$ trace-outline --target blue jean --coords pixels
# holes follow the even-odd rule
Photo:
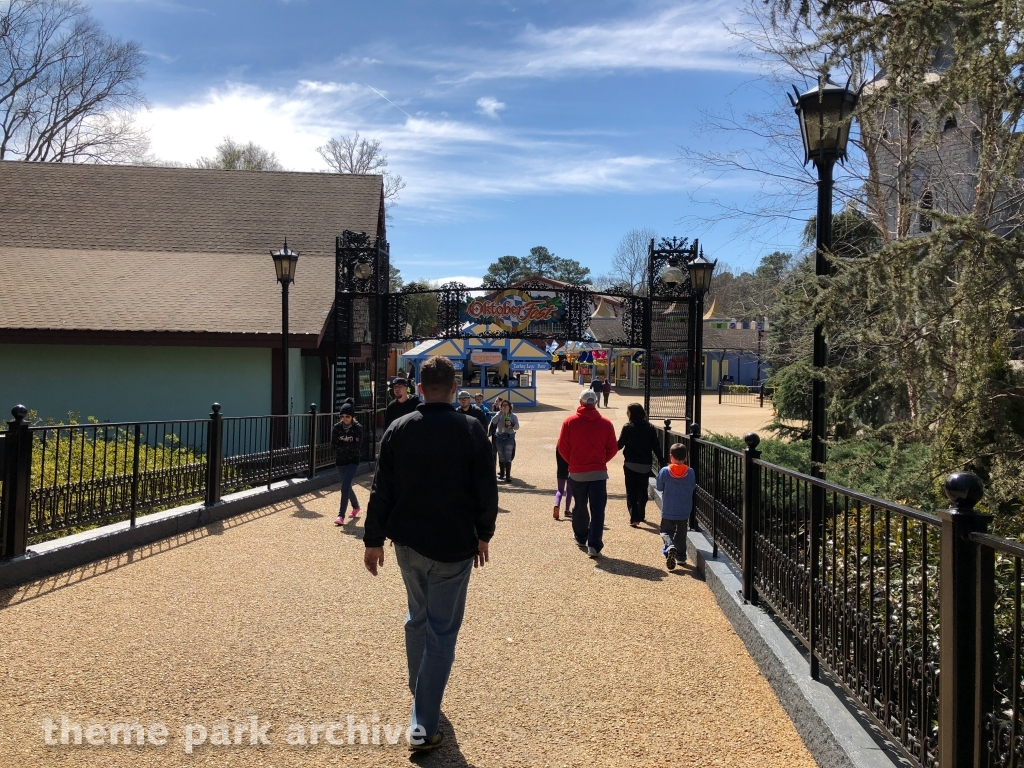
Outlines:
[[[586,540],[586,544],[599,552],[603,549],[603,531],[607,498],[607,480],[601,480],[582,482],[574,480],[570,477],[568,481],[573,496],[574,504],[572,523],[574,535],[578,543]]]
[[[428,739],[438,732],[441,702],[454,660],[456,642],[463,618],[470,574],[473,566],[473,559],[455,563],[440,562],[425,557],[409,547],[395,544],[396,556],[407,591],[408,611],[405,628],[410,691],[414,694],[410,727],[420,726]]]
[[[353,487],[354,478],[358,469],[358,464],[353,463],[336,467],[339,477],[341,485],[341,495],[339,516],[344,517],[347,511],[349,500],[352,502],[353,509],[359,509],[359,502],[355,494]]]
[[[510,463],[514,460],[516,446],[515,435],[506,437],[504,436],[496,436],[495,441],[497,455],[500,462],[506,463]]]

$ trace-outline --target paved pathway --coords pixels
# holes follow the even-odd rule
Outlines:
[[[387,743],[386,726],[407,723],[409,705],[403,646],[404,591],[390,548],[382,575],[375,580],[362,569],[361,521],[339,530],[332,525],[339,494],[327,491],[284,503],[0,596],[0,767],[125,766],[408,766],[407,752]],[[801,768],[815,765],[778,702],[706,588],[688,569],[666,572],[654,530],[628,528],[619,457],[613,470],[605,556],[596,566],[572,544],[569,524],[551,519],[556,431],[579,392],[564,373],[541,376],[543,407],[520,410],[522,433],[512,486],[503,488],[492,562],[472,577],[466,619],[444,708],[445,749],[415,759],[424,766],[743,766]],[[80,726],[130,722],[165,725],[169,733],[165,746],[45,746],[42,719],[63,717]],[[247,730],[237,746],[202,744],[185,753],[186,727],[201,724],[213,738],[217,724],[247,724],[255,716],[271,744],[251,747]],[[322,726],[336,721],[343,726],[306,746],[286,744],[291,725]],[[349,714],[357,743],[363,722],[372,741],[375,726],[382,746],[347,745]],[[629,400],[613,396],[609,416],[620,426]]]

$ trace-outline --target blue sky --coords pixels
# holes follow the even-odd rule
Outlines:
[[[700,236],[708,254],[739,268],[750,267],[767,251],[796,245],[799,227],[786,228],[770,239],[749,237],[727,225],[702,226],[699,202],[720,199],[741,204],[759,191],[757,178],[709,178],[680,160],[679,146],[721,147],[736,137],[697,134],[701,110],[768,108],[773,97],[724,25],[739,20],[738,2],[661,2],[590,0],[585,2],[413,0],[352,3],[317,0],[93,0],[92,10],[109,32],[138,41],[150,57],[144,88],[152,108],[142,119],[150,126],[153,154],[162,159],[189,162],[211,152],[225,134],[273,149],[287,169],[307,171],[324,168],[315,148],[331,137],[357,132],[381,140],[393,170],[408,183],[388,225],[393,259],[407,279],[479,278],[493,259],[505,254],[523,255],[538,244],[604,274],[620,237],[631,228],[650,227],[662,235]]]

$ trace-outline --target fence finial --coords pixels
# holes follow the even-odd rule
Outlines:
[[[688,432],[691,436],[696,437],[700,437],[700,425],[696,423],[690,423]]]
[[[213,413],[220,413],[222,407],[221,404],[214,402],[211,407]]]
[[[749,433],[744,436],[744,441],[749,449],[756,449],[760,443],[761,439],[756,433]]]
[[[28,413],[28,410],[23,404],[19,404],[12,408],[11,413],[14,418],[15,422],[20,423],[24,420]]]
[[[947,476],[944,486],[945,493],[958,512],[971,512],[984,493],[984,486],[981,480],[974,474],[970,472],[957,472]]]

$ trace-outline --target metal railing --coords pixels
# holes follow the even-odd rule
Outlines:
[[[192,420],[33,426],[26,421],[27,411],[22,405],[12,410],[14,416],[0,436],[0,558],[24,554],[27,544],[126,519],[134,527],[137,514],[197,501],[210,505],[217,503],[222,495],[299,476],[311,476],[336,462],[330,439],[336,416],[311,409],[309,413],[289,416],[224,417],[215,403],[208,419]],[[376,447],[376,434],[369,410],[356,412],[365,429],[362,459],[373,459]]]
[[[812,678],[823,668],[912,766],[1024,767],[1024,611],[1022,607],[1024,545],[986,534],[989,517],[974,510],[983,493],[980,480],[966,472],[949,476],[945,489],[955,508],[932,514],[847,489],[761,460],[757,435],[748,435],[742,453],[704,440],[695,424],[686,435],[672,432],[668,421],[662,435],[666,450],[673,442],[687,443],[697,482],[691,528],[702,528],[712,540],[712,558],[721,549],[740,571],[743,599],[766,606],[806,649]]]
[[[773,390],[762,383],[757,385],[741,385],[720,381],[718,385],[718,400],[719,404],[755,405],[763,408],[766,400],[771,401]]]

